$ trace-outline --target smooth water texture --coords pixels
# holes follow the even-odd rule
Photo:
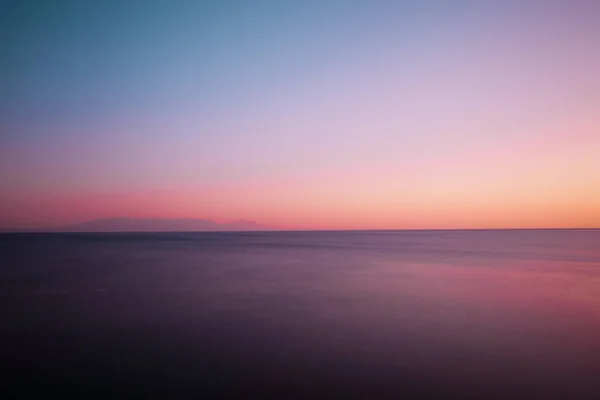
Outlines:
[[[600,371],[600,230],[484,230],[478,231],[406,231],[52,234],[0,234],[0,267],[3,371],[16,386],[54,388],[74,387],[173,393],[235,395],[242,397],[357,397],[370,398],[414,394],[512,397],[518,395],[600,397],[597,381]]]

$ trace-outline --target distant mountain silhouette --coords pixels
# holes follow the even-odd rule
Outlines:
[[[228,223],[220,224],[210,220],[196,219],[174,219],[152,218],[138,218],[116,217],[115,218],[99,219],[53,229],[54,231],[69,232],[145,232],[188,231],[232,231],[269,230],[270,228],[260,225],[254,221],[240,220]]]
[[[221,230],[228,230],[235,231],[242,230],[240,231],[249,230],[264,230],[268,229],[268,228],[259,224],[255,221],[245,220],[246,219],[241,219],[229,223],[219,224]]]

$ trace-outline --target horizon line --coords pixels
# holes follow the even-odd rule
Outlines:
[[[527,228],[412,228],[404,229],[400,228],[396,229],[301,229],[280,229],[276,228],[251,230],[151,230],[129,230],[97,231],[60,231],[51,229],[25,229],[21,230],[7,229],[0,228],[0,234],[98,234],[141,233],[266,233],[281,232],[279,233],[294,232],[413,232],[436,231],[534,231],[549,230],[547,231],[570,230],[583,230],[587,231],[600,230],[600,227],[571,227],[567,228],[563,227],[541,228],[529,227]]]

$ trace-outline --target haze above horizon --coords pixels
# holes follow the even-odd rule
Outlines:
[[[532,1],[494,1],[460,5],[442,1],[257,2],[185,1],[24,1],[0,4],[0,18],[7,36],[0,102],[0,228],[14,230],[66,225],[113,216],[206,219],[220,224],[245,219],[280,229],[321,230],[354,229],[599,228],[600,222],[600,6],[586,1],[560,1],[543,4]]]

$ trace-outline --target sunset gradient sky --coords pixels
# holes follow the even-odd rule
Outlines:
[[[0,228],[46,227],[114,216],[212,219],[219,222],[244,218],[282,229],[374,229],[600,227],[600,3],[585,1],[326,1],[122,1],[2,1],[3,51],[0,138]]]

